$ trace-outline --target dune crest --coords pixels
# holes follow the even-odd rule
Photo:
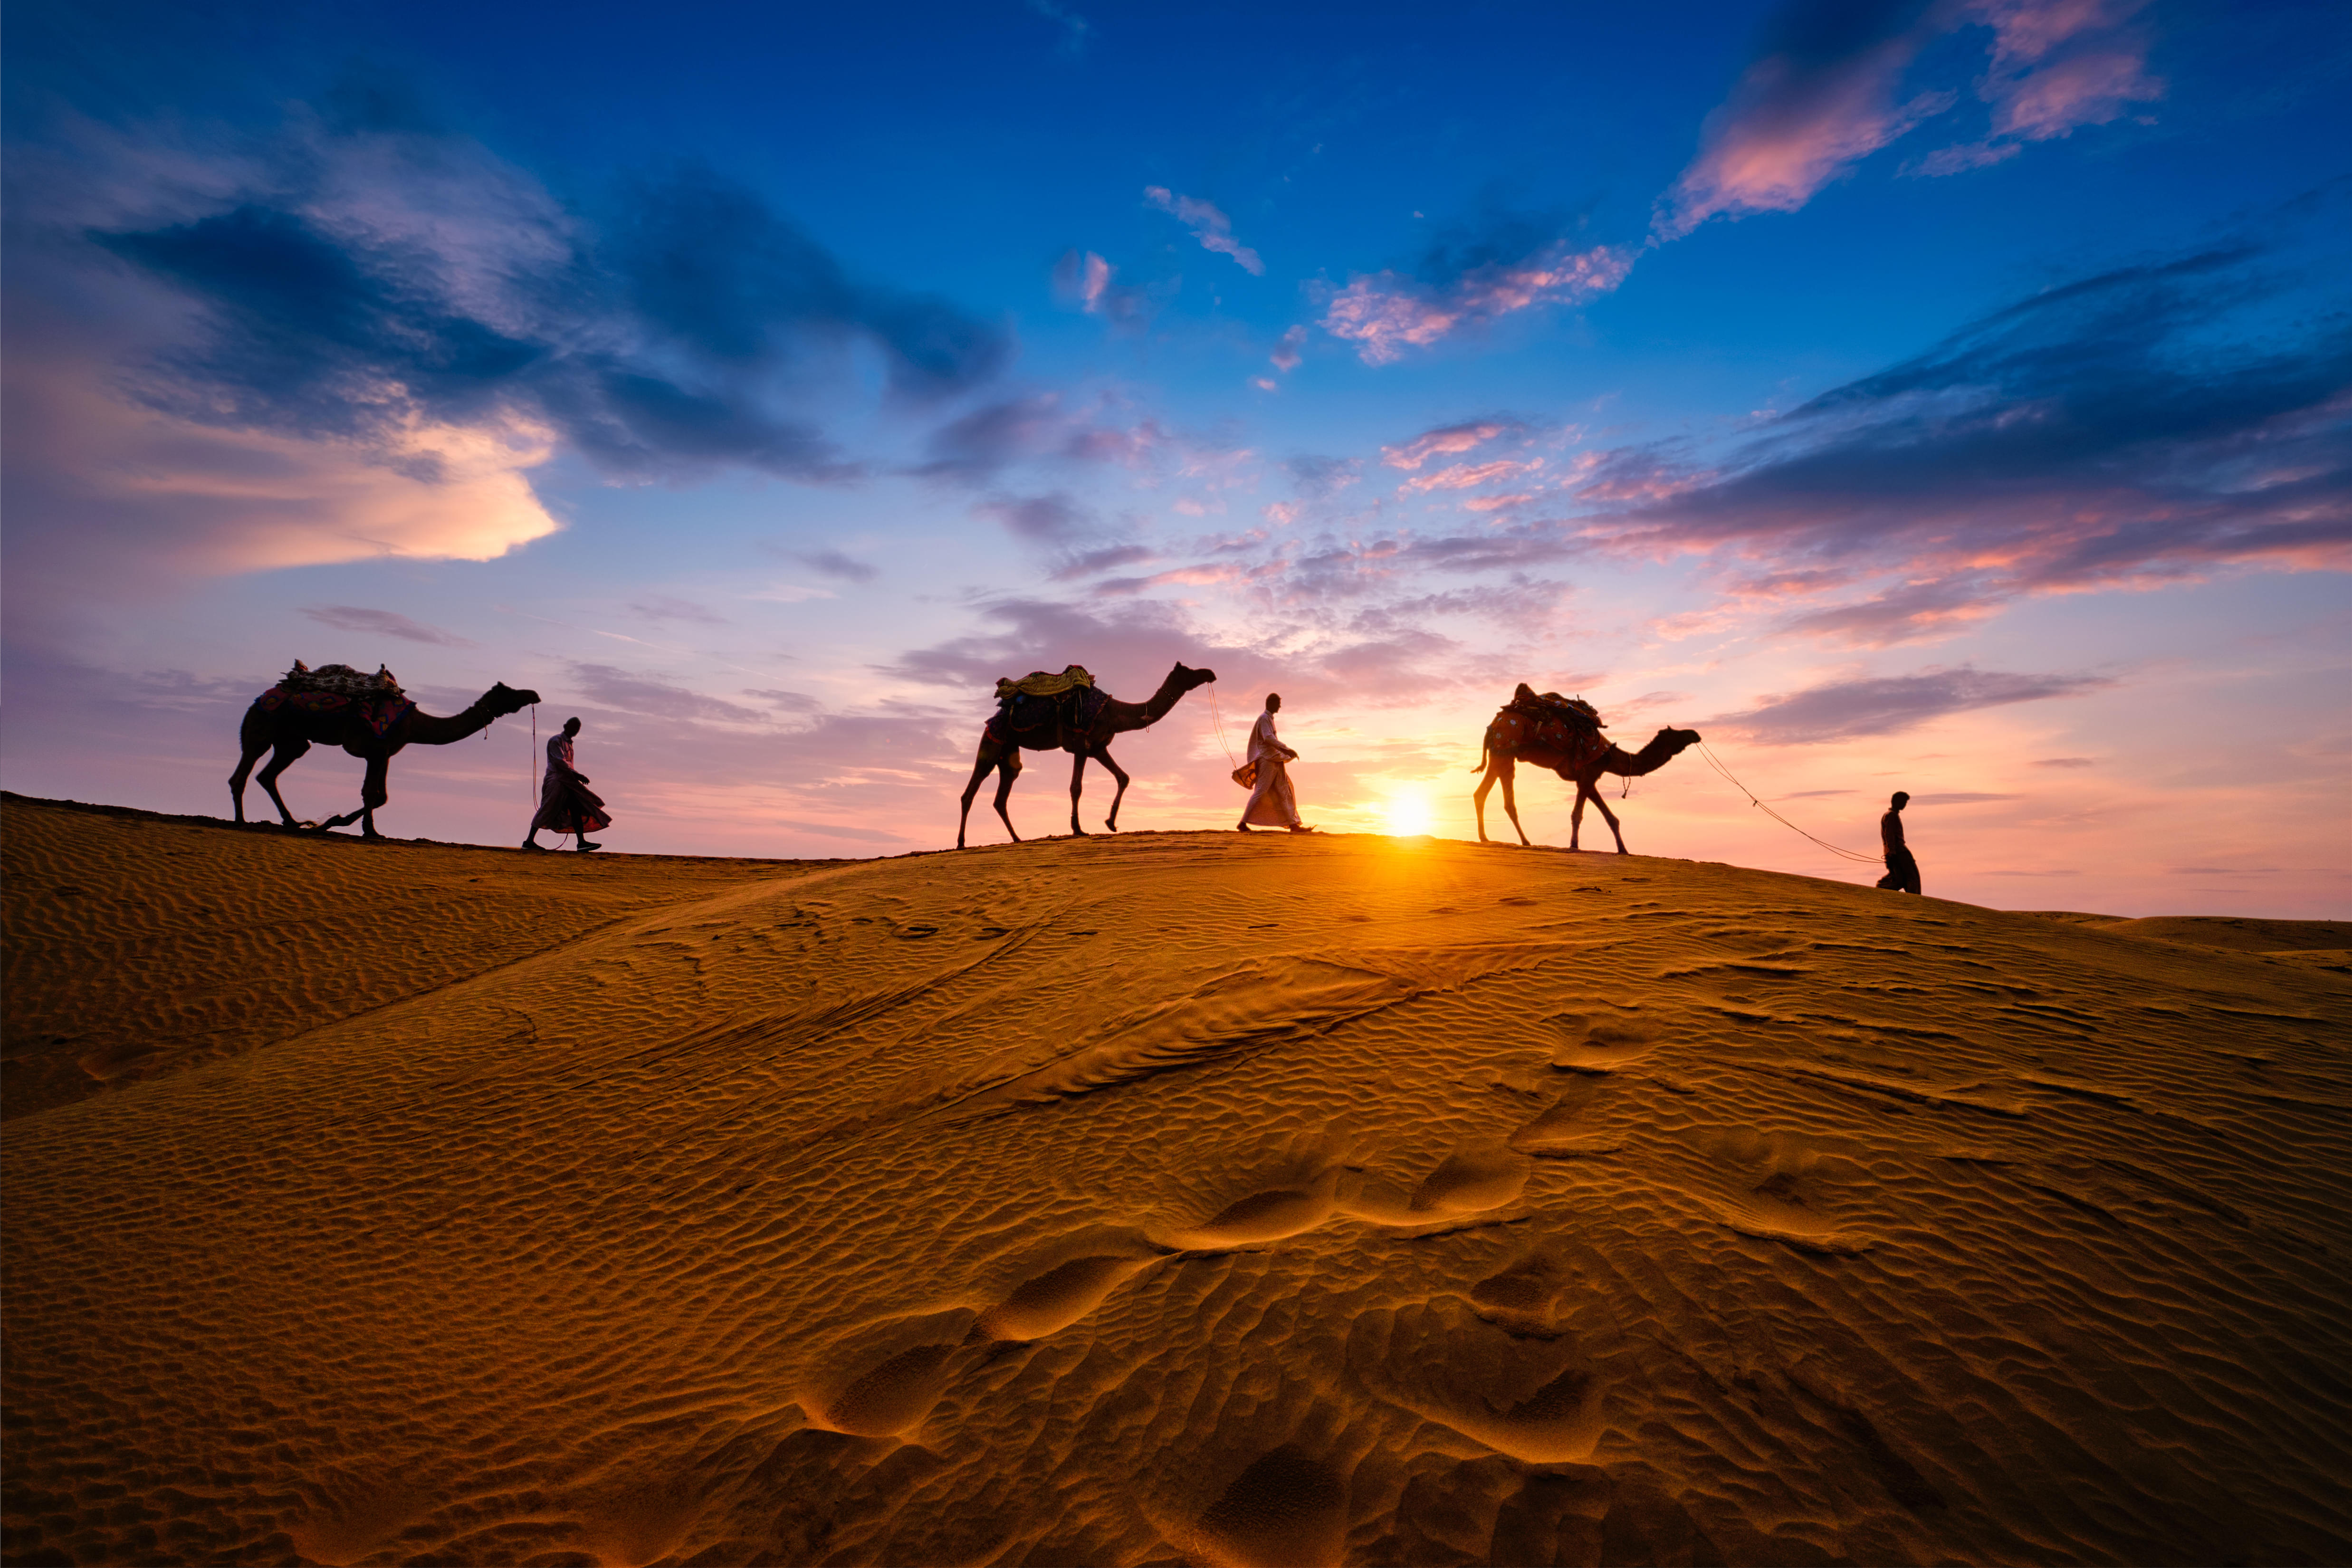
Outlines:
[[[2352,979],[2304,958],[2338,933],[2262,927],[2251,950],[2137,922],[2003,912],[1722,866],[1370,837],[1142,834],[823,867],[579,858],[585,867],[445,846],[359,847],[8,804],[8,928],[43,958],[10,970],[10,1039],[51,1070],[68,1047],[142,1064],[13,1116],[4,1154],[8,1562],[1047,1563],[2339,1561],[2352,1554],[2352,1337],[2340,1305],[2352,1200],[2340,1130],[2352,1097]],[[301,917],[229,932],[218,910],[270,906],[267,881],[378,905],[424,957],[362,1005],[292,1006],[357,971],[344,927]],[[163,848],[156,897],[113,949],[56,887],[133,887]],[[584,896],[594,917],[558,931],[532,911]],[[278,998],[240,1035],[235,997]],[[138,1056],[159,1020],[183,1043]]]

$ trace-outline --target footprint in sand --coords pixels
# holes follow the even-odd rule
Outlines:
[[[1589,1463],[1608,1424],[1608,1382],[1573,1330],[1562,1326],[1547,1338],[1515,1334],[1484,1319],[1473,1303],[1452,1297],[1361,1313],[1350,1325],[1347,1353],[1351,1372],[1383,1400],[1447,1426],[1525,1464]]]
[[[1591,1078],[1570,1082],[1546,1110],[1509,1136],[1510,1146],[1534,1156],[1557,1159],[1599,1156],[1617,1152],[1626,1147],[1623,1137],[1598,1131],[1584,1125],[1585,1114],[1600,1093],[1600,1084]]]
[[[1843,1227],[1831,1207],[1828,1176],[1832,1162],[1801,1140],[1785,1133],[1762,1134],[1744,1128],[1725,1131],[1714,1140],[1710,1153],[1730,1180],[1730,1189],[1714,1201],[1723,1224],[1738,1233],[1821,1254],[1852,1255],[1874,1247],[1875,1238]]]
[[[1328,1568],[1341,1562],[1347,1526],[1347,1489],[1340,1477],[1329,1467],[1286,1445],[1256,1459],[1235,1479],[1198,1521],[1196,1545],[1202,1555],[1220,1568]]]
[[[1188,1248],[1210,1248],[1278,1239],[1304,1233],[1324,1223],[1336,1212],[1340,1167],[1334,1165],[1295,1184],[1266,1188],[1242,1197],[1200,1225],[1174,1233],[1170,1239],[1173,1245]]]
[[[886,1321],[857,1331],[835,1348],[828,1358],[835,1371],[821,1375],[799,1401],[815,1426],[856,1436],[884,1436],[902,1434],[919,1425],[940,1400],[957,1368],[958,1352],[971,1338],[978,1313],[961,1310]]]
[[[1475,1140],[1458,1145],[1425,1180],[1412,1197],[1409,1207],[1415,1215],[1430,1216],[1482,1212],[1502,1206],[1518,1197],[1526,1186],[1531,1168],[1528,1156],[1501,1140]]]
[[[1563,1039],[1550,1060],[1555,1068],[1589,1073],[1607,1073],[1643,1058],[1657,1049],[1665,1031],[1662,1023],[1630,1013],[1561,1013],[1546,1021]]]
[[[1094,1310],[1125,1280],[1150,1265],[1151,1258],[1104,1254],[1077,1257],[1061,1263],[1026,1280],[997,1305],[981,1312],[973,1332],[992,1341],[1024,1342],[1042,1339],[1073,1324]]]
[[[1566,1263],[1547,1248],[1538,1246],[1472,1288],[1469,1297],[1474,1311],[1482,1320],[1518,1337],[1556,1338],[1563,1331],[1559,1307],[1571,1279]]]

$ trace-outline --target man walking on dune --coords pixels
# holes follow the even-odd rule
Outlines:
[[[1314,832],[1300,820],[1292,786],[1286,775],[1286,763],[1297,758],[1297,753],[1277,741],[1273,718],[1282,708],[1279,694],[1268,693],[1264,710],[1252,730],[1246,763],[1255,770],[1253,790],[1237,829],[1248,833],[1253,826],[1285,827],[1293,832]]]
[[[1916,859],[1907,847],[1900,814],[1911,796],[1906,792],[1897,791],[1891,797],[1890,807],[1881,817],[1880,828],[1887,874],[1874,885],[1881,889],[1906,891],[1916,895],[1921,893],[1921,873]]]

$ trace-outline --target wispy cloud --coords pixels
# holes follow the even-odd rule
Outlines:
[[[654,595],[630,603],[629,608],[632,612],[646,619],[657,621],[674,621],[702,625],[725,625],[727,620],[705,605],[672,595]]]
[[[827,549],[820,551],[791,552],[793,558],[826,575],[846,581],[860,583],[872,582],[878,574],[878,569],[870,563],[853,558],[835,549]]]
[[[1152,205],[1175,216],[1190,229],[1202,247],[1213,253],[1226,255],[1254,276],[1263,276],[1265,268],[1257,252],[1235,240],[1229,217],[1211,203],[1175,194],[1161,186],[1147,186],[1143,194]]]
[[[1347,286],[1328,294],[1319,325],[1334,336],[1358,344],[1358,356],[1368,365],[1398,361],[1408,347],[1425,347],[1458,331],[1541,305],[1576,306],[1618,288],[1632,268],[1632,253],[1604,245],[1579,250],[1563,239],[1515,260],[1487,262],[1440,281],[1388,271],[1352,277]]]
[[[1454,424],[1428,430],[1408,441],[1381,448],[1385,466],[1410,471],[1418,469],[1432,458],[1459,455],[1502,436],[1523,432],[1526,426],[1518,421],[1506,418],[1491,418]]]
[[[2167,85],[2146,71],[2148,43],[2143,32],[2126,25],[2141,7],[2138,0],[1976,0],[1963,9],[1966,19],[1992,28],[1995,37],[1992,61],[1978,86],[1978,96],[1990,106],[1989,134],[1980,141],[1939,149],[1908,166],[1904,172],[1930,176],[1954,174],[2003,161],[2018,153],[2025,142],[2068,137],[2079,127],[2109,123],[2134,105],[2162,99]]]
[[[1547,461],[1540,457],[1525,461],[1501,459],[1477,464],[1455,464],[1405,480],[1400,489],[1408,492],[1467,489],[1500,480],[1513,479],[1541,470]]]
[[[1811,744],[1898,733],[1953,713],[2085,692],[2116,684],[2111,679],[2084,675],[2028,675],[1963,668],[1926,670],[1912,676],[1855,679],[1828,682],[1794,693],[1769,696],[1752,709],[1715,716],[1705,723],[1770,745]]]
[[[1641,448],[1615,452],[1576,493],[1590,510],[1576,526],[1594,544],[1642,558],[1715,552],[1749,574],[1766,565],[1791,585],[1774,596],[1790,628],[1872,646],[1940,633],[2023,595],[2174,581],[2242,563],[2292,569],[2352,569],[2352,332],[2339,320],[2275,338],[2268,334],[2293,276],[2252,245],[2120,268],[2050,289],[1970,325],[1921,356],[1824,394],[1766,426],[1746,449],[1704,466]],[[1861,597],[1824,605],[1816,595],[1893,576]]]
[[[2004,160],[2028,142],[2052,139],[2120,117],[2127,105],[2159,98],[2164,85],[2146,73],[2147,39],[2126,26],[2140,0],[1962,0],[1955,5],[1916,0],[1793,0],[1776,13],[1756,54],[1724,102],[1705,121],[1698,154],[1655,206],[1652,240],[1681,238],[1712,217],[1795,211],[1860,161],[1956,106],[1960,95],[1944,88],[1905,92],[1904,78],[1929,44],[1954,30],[1979,25],[1993,30],[1992,58],[1976,92],[1991,109],[1989,134],[1981,141],[1943,149],[1912,163],[1906,173],[1944,175]]]
[[[478,647],[470,640],[394,612],[348,605],[305,607],[299,613],[317,623],[341,630],[374,637],[389,637],[423,644],[451,647]]]
[[[1949,93],[1924,94],[1898,103],[1900,78],[1934,32],[1928,7],[1914,0],[1796,0],[1773,16],[1761,47],[1726,100],[1704,123],[1699,154],[1658,205],[1652,231],[1658,238],[1679,238],[1713,216],[1799,209],[1836,175],[1955,100]]]

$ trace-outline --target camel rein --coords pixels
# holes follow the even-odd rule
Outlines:
[[[1871,865],[1882,864],[1880,858],[1858,853],[1830,843],[1798,826],[1756,796],[1727,770],[1702,740],[1697,747],[1714,770],[1748,799],[1752,805],[1815,845],[1847,859]]]
[[[1208,687],[1209,702],[1213,717],[1213,724],[1221,745],[1234,768],[1238,771],[1240,763],[1234,757],[1223,728],[1221,715],[1213,684]]]

